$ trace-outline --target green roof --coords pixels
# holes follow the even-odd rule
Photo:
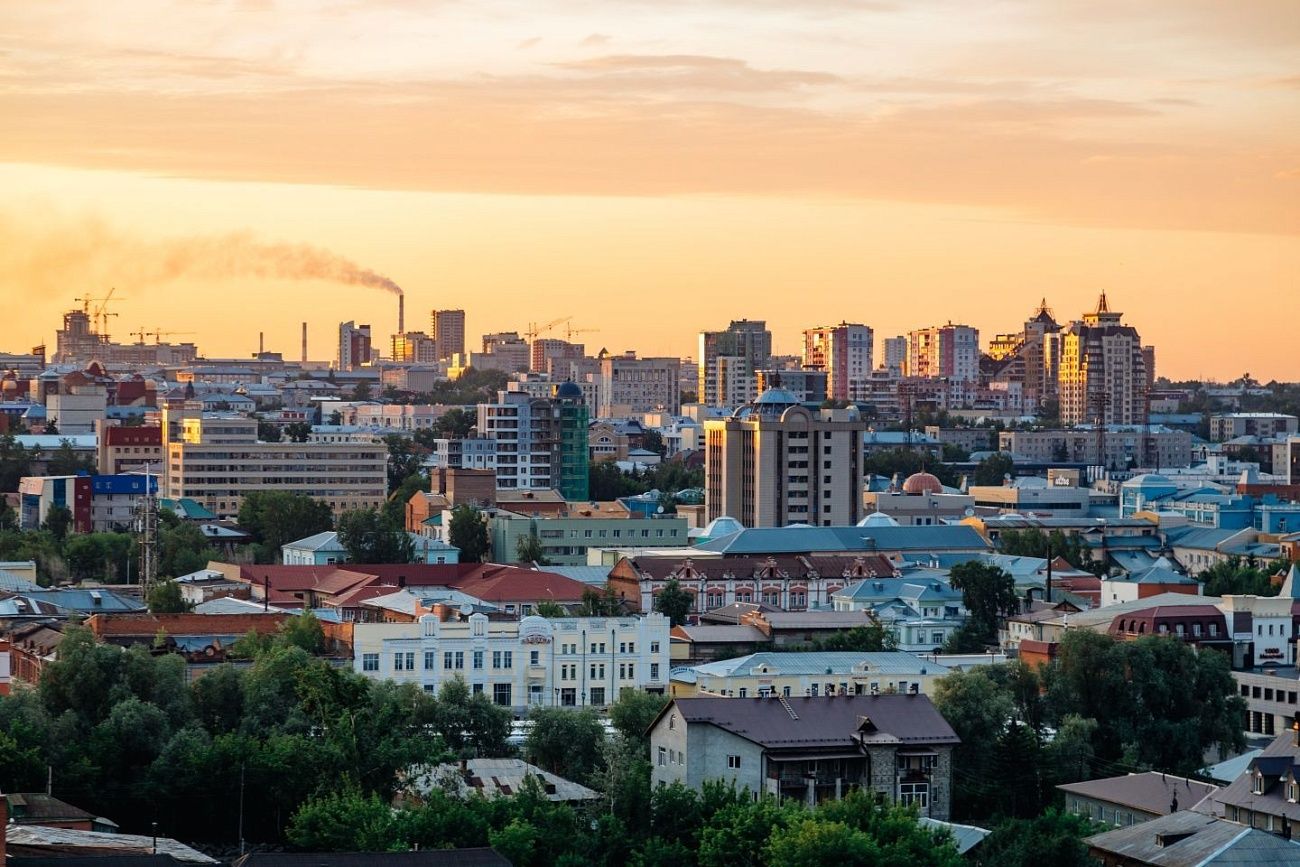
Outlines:
[[[210,520],[215,519],[216,515],[194,500],[187,498],[182,498],[178,500],[168,499],[160,499],[160,506],[185,518],[195,520]]]

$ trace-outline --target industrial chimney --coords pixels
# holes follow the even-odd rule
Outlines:
[[[308,359],[307,340],[307,322],[303,321],[302,326],[301,355],[301,362],[305,365]]]
[[[397,334],[404,334],[404,295],[399,295],[398,319],[397,330]]]
[[[259,357],[264,354],[264,332],[259,331]]]

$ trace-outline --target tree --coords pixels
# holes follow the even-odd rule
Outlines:
[[[390,493],[396,490],[411,476],[420,474],[424,455],[426,451],[419,447],[413,439],[399,434],[391,434],[382,437],[389,451],[387,469],[387,488]]]
[[[160,523],[159,544],[158,575],[164,577],[176,577],[194,572],[205,567],[208,561],[214,558],[216,552],[211,546],[208,539],[200,528],[194,524],[178,522],[174,525],[164,526]]]
[[[551,619],[568,617],[569,615],[563,606],[551,600],[542,600],[537,605],[535,611],[535,615],[545,618]]]
[[[603,725],[595,708],[534,707],[528,716],[532,724],[523,749],[529,761],[551,772],[575,781],[585,781],[599,767],[605,735]]]
[[[539,565],[547,565],[550,561],[545,557],[542,543],[535,529],[526,534],[519,537],[516,544],[516,558],[518,562],[527,564],[532,563]]]
[[[953,567],[950,571],[950,582],[953,587],[962,591],[964,606],[968,613],[968,622],[973,634],[982,640],[984,644],[995,644],[997,640],[997,629],[999,618],[1019,612],[1019,601],[1012,576],[997,567],[977,561],[969,561]]]
[[[265,421],[259,420],[257,426],[257,439],[266,443],[277,443],[281,441],[282,435],[281,429],[278,425]]]
[[[856,651],[867,652],[892,651],[897,649],[897,637],[893,632],[876,621],[865,625],[852,627],[848,629],[836,632],[814,641],[813,646],[817,651]]]
[[[881,862],[881,853],[877,842],[864,833],[839,822],[822,822],[811,818],[796,821],[787,827],[778,828],[771,833],[765,852],[768,862],[786,867],[822,867],[829,864],[854,865],[875,865]]]
[[[331,530],[334,525],[333,513],[327,502],[305,495],[283,491],[259,491],[248,494],[242,501],[238,517],[239,526],[252,535],[255,542],[254,552],[258,562],[277,562],[283,546],[319,533]]]
[[[388,497],[384,504],[383,509],[385,516],[393,523],[405,525],[406,515],[406,505],[417,492],[429,492],[431,485],[431,479],[422,473],[416,473],[404,479],[401,483]]]
[[[962,741],[954,750],[953,763],[963,771],[953,776],[953,811],[956,816],[985,816],[992,805],[989,799],[996,796],[998,789],[997,770],[990,747],[1000,741],[1008,723],[1014,718],[1015,704],[1008,692],[997,684],[983,668],[962,672],[955,672],[939,680],[935,686],[934,705]]]
[[[446,412],[435,422],[434,429],[439,438],[454,439],[464,438],[470,435],[476,425],[476,413],[472,410],[468,411],[459,407],[454,407]]]
[[[1040,816],[1027,819],[1011,819],[994,826],[990,835],[968,855],[975,867],[1035,867],[1044,863],[1044,854],[1049,853],[1052,867],[1094,867],[1094,862],[1083,839],[1097,831],[1085,817],[1050,809]]]
[[[173,580],[165,580],[159,582],[150,590],[147,603],[150,612],[155,614],[164,613],[178,613],[190,610],[192,606],[183,599],[179,584]]]
[[[54,539],[60,541],[64,540],[73,524],[73,515],[69,509],[60,505],[53,505],[48,509],[43,525],[43,529],[50,533]]]
[[[642,436],[642,448],[659,454],[661,458],[666,455],[667,448],[662,435],[658,430],[650,429],[646,429]]]
[[[346,551],[351,562],[370,564],[395,563],[411,563],[414,556],[414,546],[410,536],[403,527],[372,507],[347,511],[339,517],[337,530],[339,543]]]
[[[1014,462],[1010,456],[1002,453],[995,453],[980,461],[976,466],[973,476],[973,484],[983,486],[998,486],[1003,484],[1006,476],[1014,476],[1015,470]]]
[[[351,400],[359,402],[369,401],[371,397],[371,388],[368,382],[364,381],[357,382],[352,391]]]
[[[0,435],[0,492],[14,492],[18,490],[19,479],[30,474],[31,455],[11,434]]]
[[[287,832],[288,839],[295,846],[306,851],[361,852],[384,851],[389,845],[389,832],[393,820],[390,807],[373,794],[364,795],[355,785],[338,792],[326,794],[303,803],[293,814]]]
[[[330,413],[327,422],[328,425],[337,427],[342,425],[342,415],[340,411],[335,410]]]
[[[936,476],[943,485],[955,486],[958,481],[956,472],[949,466],[915,449],[909,448],[895,448],[875,452],[866,458],[863,469],[867,474],[891,477],[898,474],[904,478],[919,472],[928,472]]]
[[[615,729],[631,743],[641,745],[643,753],[647,756],[649,743],[647,729],[669,701],[662,695],[657,695],[625,687],[620,693],[617,700],[609,709],[610,720]]]
[[[621,601],[613,589],[608,584],[600,590],[590,587],[585,588],[582,593],[581,604],[576,615],[582,617],[601,617],[618,616],[622,609]]]
[[[1203,591],[1205,596],[1243,595],[1276,596],[1280,590],[1280,585],[1272,584],[1272,577],[1280,570],[1271,565],[1259,566],[1236,556],[1232,556],[1216,563],[1198,574],[1196,578],[1204,584]]]
[[[285,426],[283,433],[290,441],[298,443],[304,443],[308,441],[312,432],[312,426],[304,422],[295,422]]]
[[[654,597],[654,609],[668,617],[671,626],[683,625],[694,606],[694,596],[681,588],[679,582],[675,579],[671,579]]]
[[[482,514],[479,510],[466,504],[461,504],[452,510],[448,532],[450,544],[458,549],[460,562],[471,563],[482,562],[486,553],[490,550],[487,528]]]

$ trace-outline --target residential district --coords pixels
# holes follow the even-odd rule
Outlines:
[[[742,319],[700,334],[694,360],[589,349],[571,316],[470,341],[464,310],[437,310],[407,331],[403,298],[388,341],[372,325],[344,321],[310,352],[305,322],[300,350],[215,359],[159,330],[111,339],[112,291],[66,312],[54,346],[0,355],[0,854],[15,867],[237,863],[249,867],[598,864],[1179,865],[1300,864],[1300,430],[1300,384],[1176,382],[1157,376],[1158,353],[1105,295],[1074,318],[1028,302],[1025,322],[991,338],[951,321],[888,337],[849,321],[806,328],[799,356],[777,356],[765,321]]]

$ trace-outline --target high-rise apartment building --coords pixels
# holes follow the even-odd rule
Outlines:
[[[906,375],[910,377],[946,378],[961,381],[974,381],[979,379],[979,330],[969,326],[949,324],[941,326],[909,331]]]
[[[844,401],[865,399],[865,384],[872,370],[873,350],[873,330],[866,325],[842,322],[838,325],[821,327],[805,330],[802,363],[805,368],[825,371],[827,375],[827,394],[830,399]]]
[[[633,413],[655,411],[678,412],[680,407],[679,374],[680,360],[674,357],[637,358],[635,352],[630,351],[620,356],[605,356],[601,358],[598,417],[612,418]]]
[[[501,332],[482,335],[483,354],[494,356],[492,368],[510,371],[527,371],[531,365],[531,355],[528,342],[522,339],[517,332]]]
[[[339,340],[336,361],[336,370],[348,371],[371,364],[371,328],[368,324],[356,325],[352,320],[339,324]]]
[[[553,363],[583,358],[585,354],[585,345],[572,343],[566,340],[555,338],[537,338],[532,341],[530,349],[530,371],[541,373],[546,373],[562,381],[564,377],[563,370],[553,369]]]
[[[902,376],[905,370],[907,361],[907,338],[903,336],[884,338],[883,345],[883,352],[882,367],[893,376],[898,377]]]
[[[1061,420],[1066,425],[1099,422],[1106,424],[1147,424],[1146,398],[1148,386],[1146,363],[1140,336],[1135,328],[1121,324],[1122,313],[1111,311],[1103,291],[1094,311],[1073,322],[1061,335],[1058,387]]]
[[[725,331],[701,332],[699,336],[699,376],[698,399],[708,406],[736,406],[754,399],[757,395],[757,371],[771,367],[772,339],[764,320],[737,320],[731,322]]]
[[[827,387],[828,375],[826,371],[809,369],[785,370],[770,369],[758,371],[758,387],[760,394],[770,388],[783,388],[791,392],[802,403],[820,404],[827,400]]]
[[[465,352],[465,311],[460,309],[448,310],[435,310],[431,311],[430,334],[437,344],[440,359],[448,358],[455,354]]]
[[[1037,310],[1025,323],[1021,332],[997,335],[990,343],[989,358],[994,368],[990,374],[992,383],[1019,383],[1028,408],[1036,408],[1055,397],[1059,366],[1061,326],[1056,322],[1044,299]]]
[[[391,335],[391,360],[397,363],[406,364],[432,364],[438,362],[439,354],[436,341],[426,333],[417,331]]]
[[[734,518],[746,527],[774,527],[797,523],[823,526],[856,524],[863,515],[862,480],[865,457],[864,435],[868,426],[854,408],[813,410],[801,405],[796,396],[783,388],[765,390],[753,403],[738,408],[730,418],[705,421],[706,512],[709,520],[726,515]]]
[[[500,391],[496,404],[479,404],[477,414],[478,436],[495,440],[497,483],[499,488],[556,488],[566,499],[581,501],[588,500],[588,474],[589,446],[587,438],[589,415],[581,389],[573,382],[564,382],[557,388],[554,397],[536,397],[523,391]]]

